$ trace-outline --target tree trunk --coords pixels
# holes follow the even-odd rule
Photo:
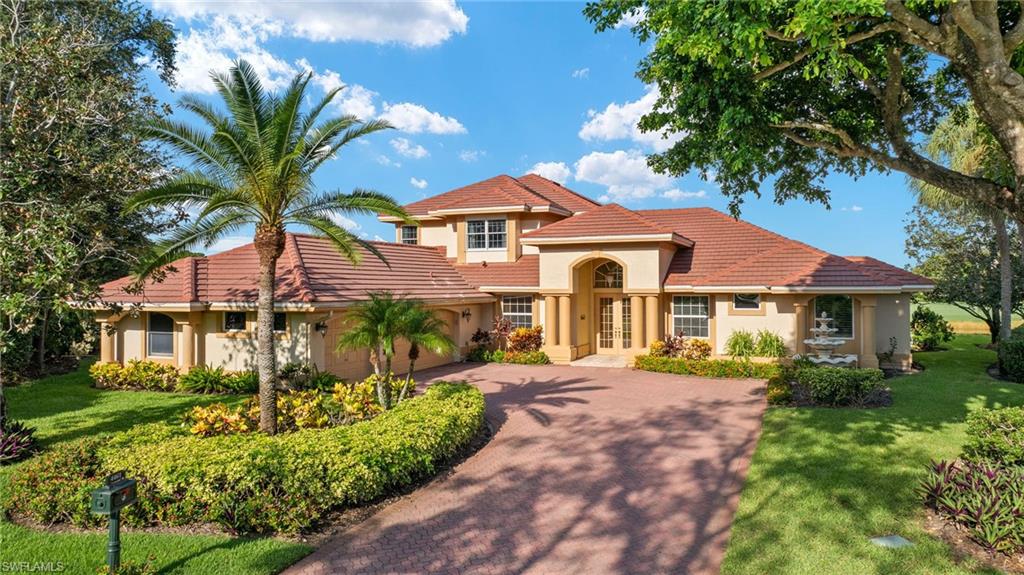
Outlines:
[[[413,378],[414,369],[416,360],[419,354],[419,349],[417,343],[412,343],[409,352],[409,366],[406,379],[398,399],[399,402],[403,401],[405,398]]]
[[[37,367],[39,375],[41,376],[45,374],[46,362],[46,342],[48,335],[48,323],[50,311],[48,308],[43,310],[41,321],[37,351]]]
[[[283,230],[278,227],[257,227],[254,243],[259,259],[259,289],[257,311],[257,369],[259,377],[260,431],[272,435],[277,432],[276,407],[276,357],[273,324],[274,314],[276,263],[283,251],[285,238]]]
[[[999,338],[1002,342],[1011,338],[1012,320],[1012,287],[1013,267],[1010,240],[1005,212],[996,212],[993,217],[993,223],[996,230],[996,235],[998,250],[1000,278],[1000,316]]]

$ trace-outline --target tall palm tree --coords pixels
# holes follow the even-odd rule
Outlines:
[[[409,342],[410,346],[408,354],[409,366],[406,380],[399,395],[399,401],[403,401],[412,381],[416,361],[419,357],[421,348],[437,354],[450,353],[456,349],[456,344],[448,335],[446,329],[446,323],[430,310],[417,301],[407,312],[405,319],[401,327],[401,337]]]
[[[375,374],[381,376],[377,391],[380,405],[385,409],[389,409],[391,405],[390,377],[392,370],[392,362],[395,352],[395,341],[402,336],[406,319],[410,310],[416,306],[416,301],[386,291],[368,292],[368,299],[354,306],[347,316],[347,328],[339,337],[337,347],[338,351],[367,348],[370,350],[370,362]]]
[[[924,149],[931,158],[945,163],[952,169],[975,176],[988,178],[1010,187],[1014,186],[1015,176],[1003,151],[989,130],[980,120],[973,106],[967,106],[962,117],[951,115],[943,118],[929,137]],[[997,248],[999,253],[1000,293],[999,327],[998,336],[1001,341],[1011,337],[1013,302],[1013,266],[1010,239],[1006,212],[985,206],[918,180],[911,180],[911,186],[921,204],[938,211],[972,212],[990,221],[996,231]]]
[[[226,73],[210,73],[228,114],[194,97],[181,98],[180,107],[197,115],[206,125],[204,130],[162,118],[149,126],[146,135],[191,160],[193,166],[170,177],[165,183],[135,196],[128,208],[165,207],[186,207],[197,211],[195,218],[160,242],[139,273],[143,278],[197,246],[209,246],[219,238],[244,226],[252,225],[259,266],[257,318],[260,430],[270,434],[276,433],[276,366],[273,330],[276,262],[284,250],[286,226],[295,223],[330,241],[350,262],[359,263],[361,256],[358,245],[380,258],[379,250],[335,223],[334,217],[343,214],[385,214],[406,218],[406,214],[391,197],[368,190],[319,192],[313,182],[314,172],[352,140],[391,127],[384,121],[362,121],[351,114],[322,120],[321,115],[341,89],[333,89],[306,111],[302,110],[311,73],[297,75],[280,96],[266,92],[251,65],[241,60]]]

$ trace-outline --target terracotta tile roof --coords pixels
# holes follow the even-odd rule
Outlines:
[[[598,205],[590,200],[555,183],[535,175],[526,176],[519,179],[503,174],[406,205],[405,209],[411,215],[426,215],[433,210],[444,210],[517,206],[558,208],[571,212],[589,209]]]
[[[504,262],[481,264],[456,264],[452,262],[458,272],[472,285],[478,288],[482,286],[497,287],[539,287],[539,255],[522,255],[518,261],[512,263]]]
[[[670,228],[695,242],[692,248],[679,248],[671,263],[664,282],[666,286],[708,286],[837,287],[899,287],[907,285],[933,285],[930,280],[870,258],[843,258],[750,224],[709,208],[687,208],[660,210],[637,210],[641,216]]]
[[[384,242],[371,242],[387,260],[387,264],[361,247],[362,261],[355,267],[326,240],[307,235],[287,234],[285,251],[278,262],[275,296],[279,302],[314,302],[318,304],[343,304],[366,299],[366,292],[388,289],[428,301],[487,298],[456,271],[437,248]],[[213,256],[178,260],[162,282],[147,281],[144,294],[126,294],[122,288],[130,283],[130,277],[117,280],[102,285],[102,296],[105,301],[130,303],[255,302],[258,292],[258,258],[252,243]]]
[[[673,226],[648,218],[636,211],[630,210],[618,204],[613,203],[602,206],[522,234],[524,238],[569,238],[591,236],[625,236],[629,235],[670,234],[676,232]]]

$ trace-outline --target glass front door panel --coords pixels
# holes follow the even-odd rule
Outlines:
[[[600,349],[614,349],[614,298],[608,297],[601,297],[598,304],[599,322],[598,345]]]
[[[632,348],[631,333],[631,300],[628,298],[622,298],[621,303],[622,312],[621,315],[621,348]]]

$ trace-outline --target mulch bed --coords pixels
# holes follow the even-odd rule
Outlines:
[[[949,545],[958,561],[971,561],[976,562],[983,566],[1009,573],[1024,574],[1024,555],[1018,554],[1012,556],[999,553],[992,553],[971,539],[964,528],[943,518],[929,508],[927,512],[923,527],[930,534],[940,539]]]
[[[990,377],[997,380],[1012,383],[1018,383],[1013,380],[1007,376],[1001,373],[997,362],[987,367],[986,371],[989,376]]]

